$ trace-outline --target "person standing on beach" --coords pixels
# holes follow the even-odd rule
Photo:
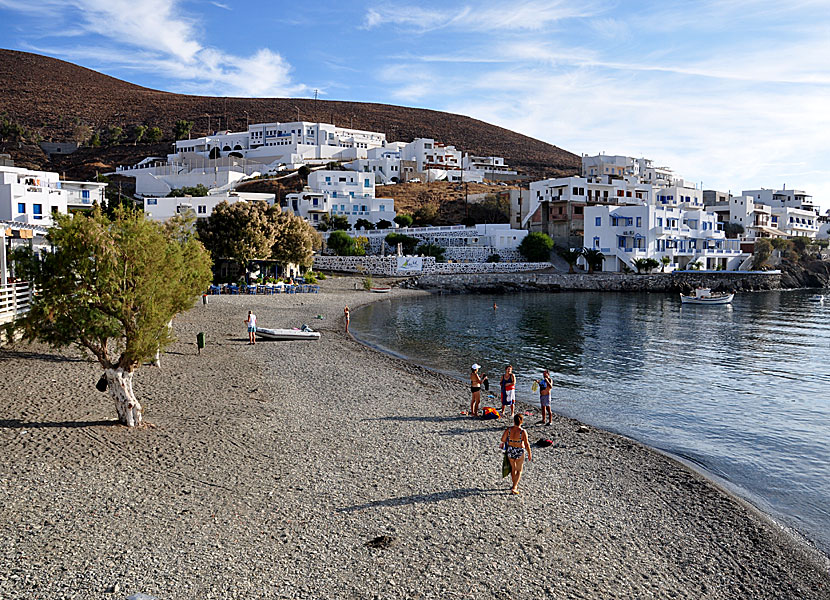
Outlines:
[[[487,378],[487,376],[480,376],[478,372],[481,366],[476,363],[471,366],[471,387],[470,387],[472,395],[470,413],[472,417],[477,417],[479,408],[481,389],[482,385]]]
[[[550,406],[552,384],[552,380],[550,376],[549,372],[546,368],[543,372],[543,378],[539,382],[540,405],[542,410],[542,420],[538,424],[547,425],[552,424],[552,414]]]
[[[511,477],[512,481],[511,494],[519,495],[518,485],[521,478],[523,469],[525,452],[527,452],[527,460],[532,461],[532,452],[529,443],[527,432],[522,428],[523,416],[520,414],[513,417],[514,425],[505,430],[502,436],[501,441],[500,448],[505,449],[511,468]]]
[[[501,392],[501,409],[502,415],[504,415],[506,406],[510,406],[511,410],[511,419],[514,415],[515,409],[515,391],[516,377],[513,371],[512,365],[507,365],[505,373],[500,380]]]
[[[350,313],[349,308],[347,305],[344,309],[345,327],[345,332],[349,334]]]
[[[256,340],[255,336],[256,332],[256,322],[257,318],[255,314],[250,310],[245,321],[247,327],[249,339],[249,345],[256,344]]]

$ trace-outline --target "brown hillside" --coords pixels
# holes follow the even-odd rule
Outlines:
[[[4,89],[0,99],[0,113],[47,141],[70,141],[78,125],[87,125],[94,130],[104,130],[110,126],[121,126],[127,134],[138,124],[162,127],[166,144],[127,144],[109,148],[88,148],[53,165],[36,146],[16,143],[0,143],[0,151],[8,152],[22,164],[64,171],[70,176],[84,176],[93,162],[110,166],[133,163],[150,154],[164,154],[172,141],[173,124],[179,119],[194,121],[193,135],[204,135],[208,130],[208,114],[212,129],[221,129],[245,130],[247,116],[250,122],[293,121],[298,117],[307,121],[333,122],[356,128],[386,132],[387,139],[408,141],[417,137],[431,137],[475,154],[503,156],[512,165],[524,173],[537,177],[570,174],[578,171],[579,159],[576,155],[538,140],[464,116],[429,110],[377,104],[292,98],[232,98],[180,95],[140,87],[67,62],[40,55],[0,49],[0,76]]]

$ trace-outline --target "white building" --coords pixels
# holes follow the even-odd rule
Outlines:
[[[360,218],[375,224],[382,220],[392,222],[396,215],[394,209],[394,198],[375,198],[375,178],[372,174],[353,171],[325,170],[318,170],[310,173],[308,177],[308,186],[301,192],[286,195],[285,206],[314,225],[321,222],[324,214],[345,216],[353,227]]]
[[[770,190],[751,190],[740,196],[733,196],[719,192],[707,191],[706,210],[718,214],[720,222],[730,222],[744,226],[743,240],[752,241],[759,237],[797,237],[802,236],[816,238],[820,226],[818,214],[813,206],[811,198],[802,192],[796,191],[787,194],[774,192]]]
[[[54,224],[52,217],[54,213],[67,214],[69,210],[91,208],[96,201],[100,205],[104,199],[105,183],[61,181],[58,173],[33,170],[9,166],[0,166],[0,221],[4,221],[49,227]]]
[[[819,208],[813,201],[812,196],[801,190],[786,190],[788,189],[777,190],[762,188],[754,190],[744,190],[741,195],[748,196],[752,196],[756,202],[762,203],[769,206],[774,210],[778,208],[797,208],[814,212],[818,217],[819,213]]]
[[[136,195],[140,197],[153,196],[167,196],[172,190],[201,185],[211,190],[232,190],[237,183],[246,178],[259,175],[264,168],[263,164],[233,157],[216,159],[211,159],[198,155],[190,155],[170,163],[156,157],[150,157],[133,166],[116,168],[116,174],[133,177],[135,181]]]
[[[700,210],[691,210],[642,204],[613,206],[603,205],[590,206],[585,208],[585,247],[600,250],[605,256],[603,271],[623,271],[625,266],[634,270],[633,260],[644,258],[652,258],[658,261],[667,256],[671,261],[666,270],[685,269],[695,263],[703,269],[714,270],[718,269],[733,270],[738,268],[747,255],[742,255],[739,240],[726,240],[723,232],[718,230],[717,215]]]
[[[201,197],[186,196],[182,197],[148,197],[144,199],[144,212],[148,218],[158,221],[164,221],[178,214],[193,213],[197,219],[205,219],[209,217],[217,205],[223,202],[231,204],[241,201],[246,202],[264,201],[271,205],[275,202],[275,194],[244,192],[224,192]]]
[[[506,165],[502,157],[492,156],[478,156],[466,154],[462,162],[463,170],[463,181],[470,182],[480,182],[486,179],[508,179],[517,175],[517,172]]]

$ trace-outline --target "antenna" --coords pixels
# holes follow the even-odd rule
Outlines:
[[[314,100],[316,101],[318,98],[318,89],[314,89]]]

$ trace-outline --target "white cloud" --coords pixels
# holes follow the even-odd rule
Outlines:
[[[182,14],[174,0],[46,0],[36,7],[50,16],[49,28],[56,29],[59,22],[71,24],[71,30],[95,35],[95,52],[89,52],[90,43],[80,47],[49,48],[50,54],[71,60],[86,57],[100,68],[127,67],[156,73],[174,81],[172,91],[212,95],[255,96],[288,96],[300,93],[307,88],[292,81],[291,67],[280,54],[266,48],[261,49],[251,56],[238,56],[216,48],[204,46],[199,40],[197,21]],[[15,0],[0,0],[0,7],[30,13],[35,10],[29,4]]]

